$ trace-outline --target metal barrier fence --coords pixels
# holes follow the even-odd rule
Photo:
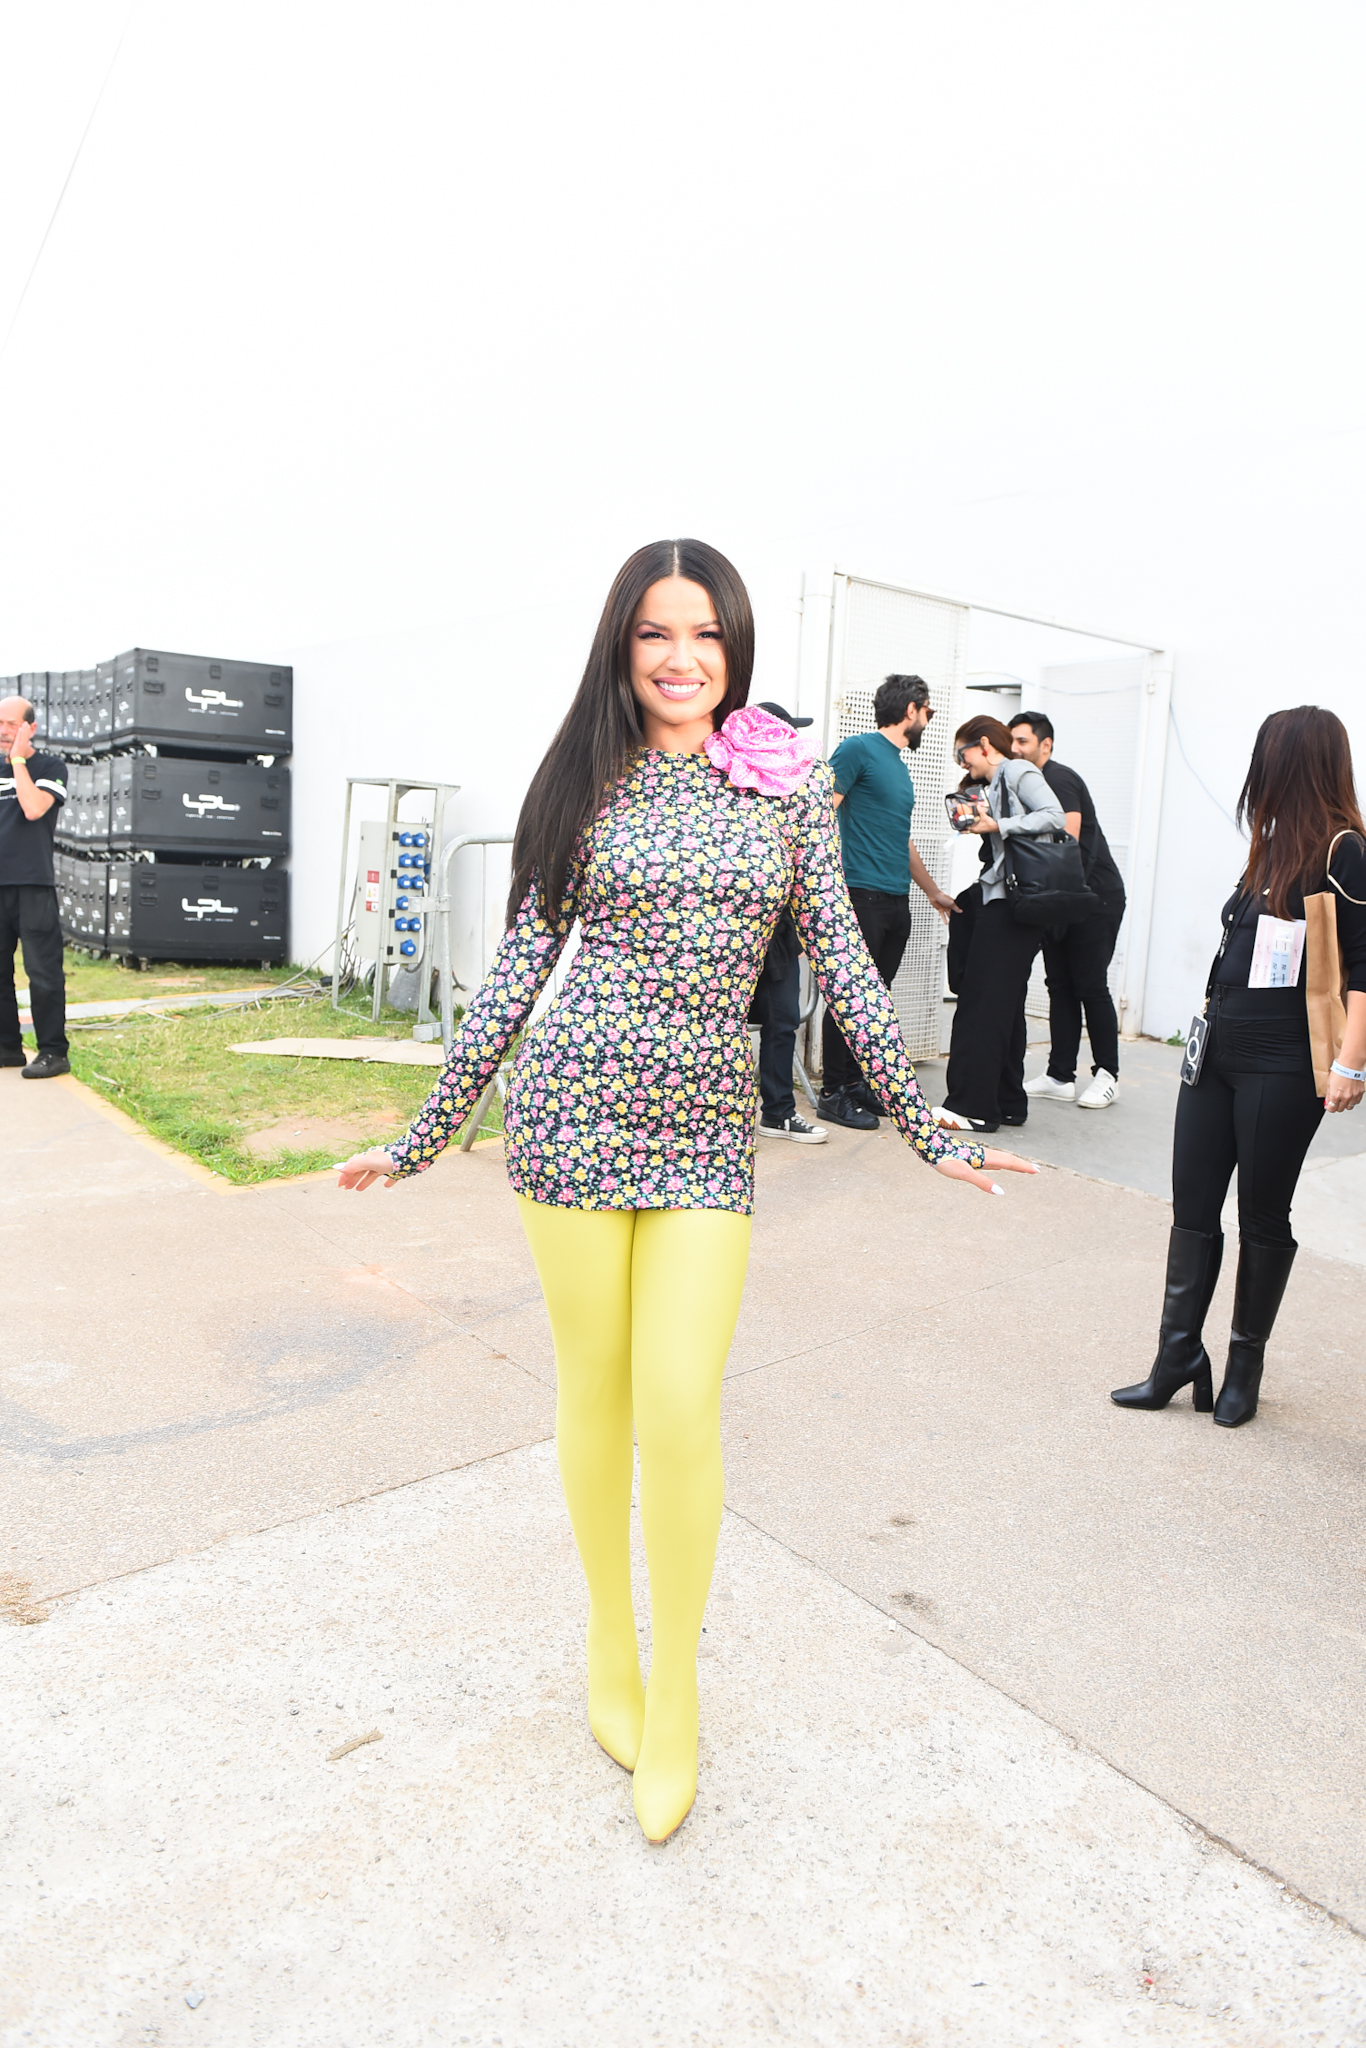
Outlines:
[[[437,863],[437,888],[434,906],[436,957],[440,1005],[440,1033],[444,1052],[449,1054],[454,1038],[454,978],[451,936],[451,863],[457,853],[473,845],[482,848],[478,921],[479,966],[478,983],[484,981],[488,965],[487,848],[513,844],[513,834],[466,834],[451,840],[442,850]],[[485,1090],[467,1124],[459,1149],[469,1151],[482,1129],[495,1092],[504,1098],[506,1089],[504,1062]]]

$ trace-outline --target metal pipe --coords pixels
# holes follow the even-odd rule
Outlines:
[[[338,1008],[340,999],[339,990],[341,963],[342,934],[345,926],[346,886],[348,875],[349,835],[353,785],[348,777],[344,810],[337,919],[334,946],[334,960],[332,980],[332,1008]]]
[[[1133,648],[1136,652],[1157,655],[1165,651],[1161,646],[1136,637],[1101,631],[1045,615],[1029,614],[965,597],[893,584],[835,568],[833,575],[870,587],[1033,625],[1070,633],[1077,636]]]
[[[438,927],[439,972],[441,979],[441,1012],[443,1049],[448,1055],[453,1041],[453,978],[450,924],[450,863],[457,852],[470,845],[484,847],[480,902],[480,947],[481,971],[486,965],[486,936],[487,846],[513,843],[513,834],[467,834],[453,839],[442,850],[438,865],[438,888],[434,911]]]

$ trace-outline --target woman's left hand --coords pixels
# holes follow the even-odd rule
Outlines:
[[[1366,1089],[1366,1083],[1352,1081],[1336,1073],[1330,1071],[1324,1109],[1330,1113],[1352,1110],[1359,1104]]]
[[[964,829],[970,833],[981,835],[998,832],[999,828],[997,820],[988,813],[984,812],[974,820]]]
[[[1040,1170],[1036,1164],[1009,1153],[989,1148],[984,1151],[984,1170],[979,1171],[971,1167],[966,1161],[956,1157],[947,1157],[937,1162],[935,1170],[947,1177],[968,1181],[986,1193],[1004,1194],[1004,1190],[992,1177],[995,1172],[1015,1172],[1034,1175]]]

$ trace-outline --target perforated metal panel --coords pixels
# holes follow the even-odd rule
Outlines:
[[[1141,699],[1147,671],[1142,656],[1044,667],[1023,708],[1041,710],[1055,723],[1055,757],[1082,776],[1095,804],[1099,823],[1129,892],[1132,888],[1132,841],[1141,747]],[[1046,1019],[1049,1009],[1042,953],[1033,967],[1026,1003],[1027,1015]],[[1110,989],[1118,997],[1123,978],[1124,934],[1122,927],[1109,972]]]
[[[942,887],[948,884],[952,840],[942,796],[961,779],[951,755],[952,735],[965,716],[964,674],[968,608],[848,575],[835,576],[825,740],[828,755],[843,737],[874,729],[873,701],[876,690],[888,673],[917,674],[927,682],[934,715],[916,752],[903,751],[916,790],[911,836],[929,872]],[[945,934],[942,922],[918,889],[911,888],[912,933],[891,993],[911,1057],[932,1058],[939,1054],[943,1011]]]

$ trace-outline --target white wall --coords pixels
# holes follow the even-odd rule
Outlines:
[[[961,5],[700,0],[684,14],[592,0],[579,7],[243,0],[231,10],[92,0],[41,9],[0,4],[0,332],[9,322],[125,19],[128,34],[0,363],[0,670],[81,665],[133,642],[296,661],[299,713],[296,950],[315,950],[330,929],[339,775],[444,767],[464,785],[460,823],[504,824],[580,669],[594,613],[618,560],[644,538],[695,531],[730,552],[752,583],[760,619],[760,695],[791,688],[799,572],[822,561],[1130,632],[1176,651],[1175,715],[1197,771],[1230,812],[1259,717],[1289,701],[1332,702],[1366,744],[1357,601],[1366,405],[1360,396],[1361,9],[1343,4]],[[1164,1033],[1185,1021],[1210,952],[1215,910],[1239,866],[1235,834],[1172,749],[1146,1027]]]

